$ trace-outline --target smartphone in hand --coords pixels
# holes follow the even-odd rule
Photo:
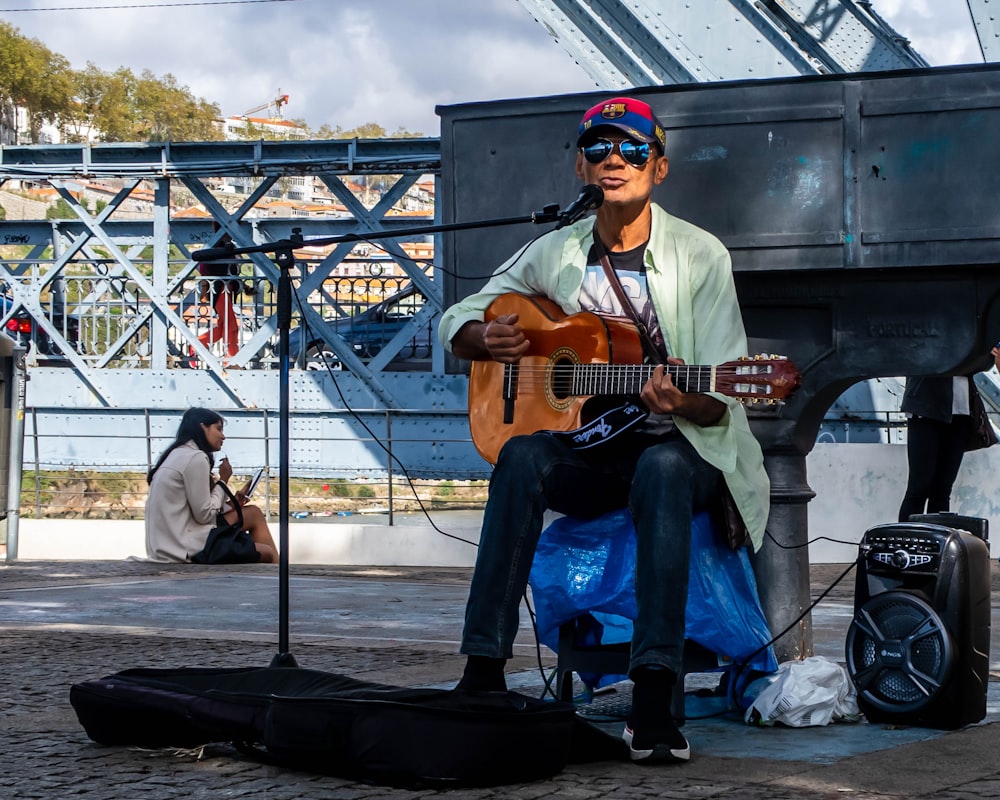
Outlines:
[[[253,494],[266,472],[266,468],[259,468],[253,476],[249,484],[245,493],[245,498],[250,498]]]

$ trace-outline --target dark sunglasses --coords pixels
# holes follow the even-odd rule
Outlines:
[[[580,148],[585,159],[592,164],[599,164],[609,157],[617,147],[620,156],[628,163],[636,167],[643,167],[648,161],[651,154],[651,145],[647,143],[642,143],[627,139],[617,143],[604,139],[598,139]]]

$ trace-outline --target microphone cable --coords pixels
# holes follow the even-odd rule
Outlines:
[[[429,511],[420,497],[414,482],[406,466],[400,460],[382,441],[361,416],[351,407],[338,382],[333,367],[327,359],[325,351],[321,349],[319,355],[325,369],[344,408],[351,416],[371,437],[372,441],[378,445],[400,469],[417,503],[428,522],[437,533],[448,538],[478,547],[478,543],[441,529],[432,518]],[[292,286],[292,295],[300,316],[300,325],[303,330],[302,347],[310,340],[310,328],[306,318],[303,314],[303,304],[297,288],[293,281]]]

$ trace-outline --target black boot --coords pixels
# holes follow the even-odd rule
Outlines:
[[[633,682],[632,708],[622,737],[629,747],[631,760],[644,764],[682,762],[690,759],[690,746],[671,716],[671,699],[677,676],[673,671],[661,667],[648,666],[636,669],[632,676]]]
[[[457,690],[472,691],[488,691],[503,692],[507,691],[504,673],[506,659],[477,656],[469,656],[466,665],[463,676],[456,687]]]

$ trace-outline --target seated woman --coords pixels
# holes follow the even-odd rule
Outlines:
[[[223,488],[213,480],[214,453],[220,451],[225,438],[223,417],[213,411],[203,408],[191,408],[183,415],[175,440],[160,457],[147,476],[149,491],[145,508],[146,550],[151,560],[187,562],[202,549],[212,528],[224,522],[235,523],[238,513],[231,505]],[[277,563],[278,553],[265,517],[258,507],[246,504],[246,486],[233,494],[242,509],[245,529],[253,540],[261,563]],[[224,457],[219,466],[220,483],[227,483],[232,475],[232,467]]]

